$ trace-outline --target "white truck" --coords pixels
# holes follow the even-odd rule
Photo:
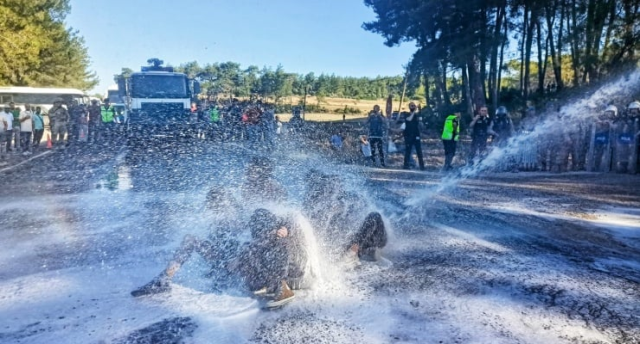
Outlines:
[[[142,67],[140,72],[135,72],[126,78],[122,77],[118,79],[118,85],[119,95],[123,97],[126,107],[126,123],[131,137],[145,139],[151,137],[191,137],[197,130],[199,124],[197,114],[192,111],[192,104],[198,101],[197,96],[200,92],[199,82],[188,78],[186,74],[174,72],[172,67],[161,67],[162,61],[151,58],[148,62],[153,66]]]

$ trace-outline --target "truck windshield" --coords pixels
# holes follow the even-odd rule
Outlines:
[[[186,78],[182,75],[132,75],[131,86],[131,94],[133,98],[188,98]]]

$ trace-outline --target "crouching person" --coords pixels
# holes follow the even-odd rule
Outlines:
[[[356,259],[356,258],[369,261],[379,261],[381,257],[380,251],[387,243],[387,234],[381,214],[377,212],[372,212],[367,215],[364,221],[349,243],[347,250],[347,258]]]
[[[295,283],[294,289],[304,277],[304,272],[302,268],[306,263],[305,250],[296,251],[299,247],[297,243],[298,228],[290,221],[282,219],[265,209],[257,209],[251,216],[249,227],[251,228],[251,242],[243,245],[200,239],[190,235],[186,236],[173,258],[159,276],[140,288],[131,292],[132,296],[137,297],[166,292],[171,289],[170,281],[183,264],[196,252],[211,266],[221,266],[230,273],[238,274],[244,282],[245,286],[256,295],[267,296],[273,299],[266,304],[266,308],[280,307],[294,300],[295,296],[290,285]],[[224,248],[239,247],[235,252],[225,252]]]

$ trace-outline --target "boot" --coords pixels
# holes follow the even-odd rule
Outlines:
[[[271,301],[266,304],[266,308],[275,308],[283,306],[291,302],[295,299],[295,294],[291,290],[285,280],[283,280],[280,290],[276,297]]]
[[[138,289],[131,292],[132,297],[139,297],[143,296],[156,294],[170,291],[171,287],[168,280],[164,278],[156,278],[147,284],[143,286]]]

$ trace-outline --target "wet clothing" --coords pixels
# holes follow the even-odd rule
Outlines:
[[[355,244],[359,245],[358,257],[366,259],[375,259],[376,254],[375,251],[387,245],[387,234],[380,214],[376,212],[373,212],[368,214],[360,228],[352,238],[347,248],[348,249]]]
[[[272,177],[259,177],[257,178],[247,178],[246,182],[242,184],[242,194],[244,199],[268,202],[281,202],[286,200],[288,194],[285,188],[276,180]]]

